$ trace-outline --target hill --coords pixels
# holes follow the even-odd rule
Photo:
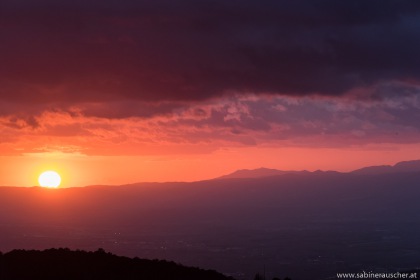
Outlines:
[[[78,251],[73,251],[61,248],[59,249],[50,249],[42,251],[30,250],[14,250],[3,255],[0,255],[0,278],[3,280],[27,280],[31,279],[54,280],[58,279],[63,280],[86,279],[97,280],[120,280],[143,279],[166,280],[180,279],[185,280],[191,279],[192,280],[200,279],[205,280],[233,280],[233,278],[225,276],[215,271],[183,266],[175,263],[159,260],[151,260],[116,256],[101,249],[94,252]]]

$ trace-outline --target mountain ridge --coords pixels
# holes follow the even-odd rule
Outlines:
[[[418,186],[420,172],[371,175],[317,171],[302,175],[294,174],[247,179],[210,180],[187,183],[144,183],[115,186],[58,189],[54,190],[42,188],[0,188],[0,248],[4,251],[29,246],[36,249],[63,247],[86,249],[103,248],[122,255],[175,260],[186,265],[214,269],[239,279],[252,279],[261,260],[261,250],[267,253],[266,265],[275,274],[292,275],[295,280],[322,279],[335,275],[337,269],[330,264],[345,261],[355,265],[350,268],[359,270],[384,268],[399,271],[403,268],[418,268],[419,250],[408,256],[405,248],[419,248],[420,190]],[[291,261],[303,258],[310,260],[304,264],[309,270],[302,271],[302,263]],[[315,260],[312,252],[319,252]],[[351,270],[346,265],[342,270]],[[244,256],[249,262],[244,264]],[[279,268],[279,260],[284,264]]]
[[[322,173],[342,173],[347,174],[370,175],[374,175],[390,173],[413,172],[420,172],[420,160],[412,160],[408,161],[404,161],[398,162],[393,165],[387,165],[369,166],[358,169],[349,172],[329,171],[331,170],[325,171],[321,170],[311,171],[303,170],[299,171],[293,170],[281,170],[263,167],[255,169],[240,169],[228,174],[215,178],[216,180],[223,179],[238,179],[242,178],[246,179],[255,178],[259,178],[273,176],[278,176],[288,174],[299,174]]]
[[[412,160],[410,161],[402,161],[397,163],[393,165],[389,165],[371,166],[358,169],[355,170],[350,173],[357,174],[363,174],[372,175],[390,173],[412,172],[420,172],[420,160]]]

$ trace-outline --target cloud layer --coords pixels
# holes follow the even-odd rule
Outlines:
[[[0,140],[0,151],[5,154],[48,152],[53,151],[93,154],[153,154],[210,152],[222,147],[263,145],[282,146],[338,147],[376,143],[418,143],[420,111],[419,99],[420,85],[420,2],[415,0],[293,1],[250,1],[246,0],[178,1],[17,1],[5,0],[0,3]]]
[[[409,81],[417,83],[420,69],[420,3],[416,1],[379,0],[367,1],[277,1],[193,1],[187,0],[175,1],[25,1],[2,1],[0,8],[1,61],[0,76],[0,99],[22,103],[44,103],[63,104],[79,102],[104,102],[121,98],[147,101],[188,100],[202,100],[232,93],[283,94],[300,96],[310,94],[337,96],[358,88],[368,87],[386,81]]]
[[[102,113],[96,104],[83,110],[74,107],[71,111],[46,111],[29,119],[21,116],[13,115],[0,117],[0,129],[2,133],[0,144],[1,151],[14,154],[27,153],[52,152],[80,153],[94,155],[156,155],[209,153],[222,148],[259,146],[265,147],[343,148],[381,144],[416,144],[420,138],[420,96],[392,97],[381,100],[372,100],[368,102],[361,100],[306,97],[280,97],[249,95],[207,101],[176,109],[171,114],[147,116],[135,116],[118,118],[100,117],[86,114],[97,110]],[[108,111],[118,111],[124,104],[109,102]],[[139,107],[147,107],[140,102],[132,105]]]

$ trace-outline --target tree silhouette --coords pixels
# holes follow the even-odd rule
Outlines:
[[[101,248],[94,252],[76,251],[72,251],[66,248],[50,249],[42,251],[30,250],[16,250],[0,255],[0,272],[1,280],[20,280],[24,279],[63,280],[85,279],[96,280],[126,280],[143,279],[166,280],[178,279],[189,280],[234,280],[233,278],[225,276],[215,271],[183,266],[172,262],[157,260],[151,260],[135,258],[121,257],[108,253]]]

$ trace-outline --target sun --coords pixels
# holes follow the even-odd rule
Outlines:
[[[46,171],[42,173],[41,173],[38,179],[39,185],[42,187],[52,188],[56,188],[60,185],[61,181],[61,177],[60,176],[57,172],[53,171]]]

